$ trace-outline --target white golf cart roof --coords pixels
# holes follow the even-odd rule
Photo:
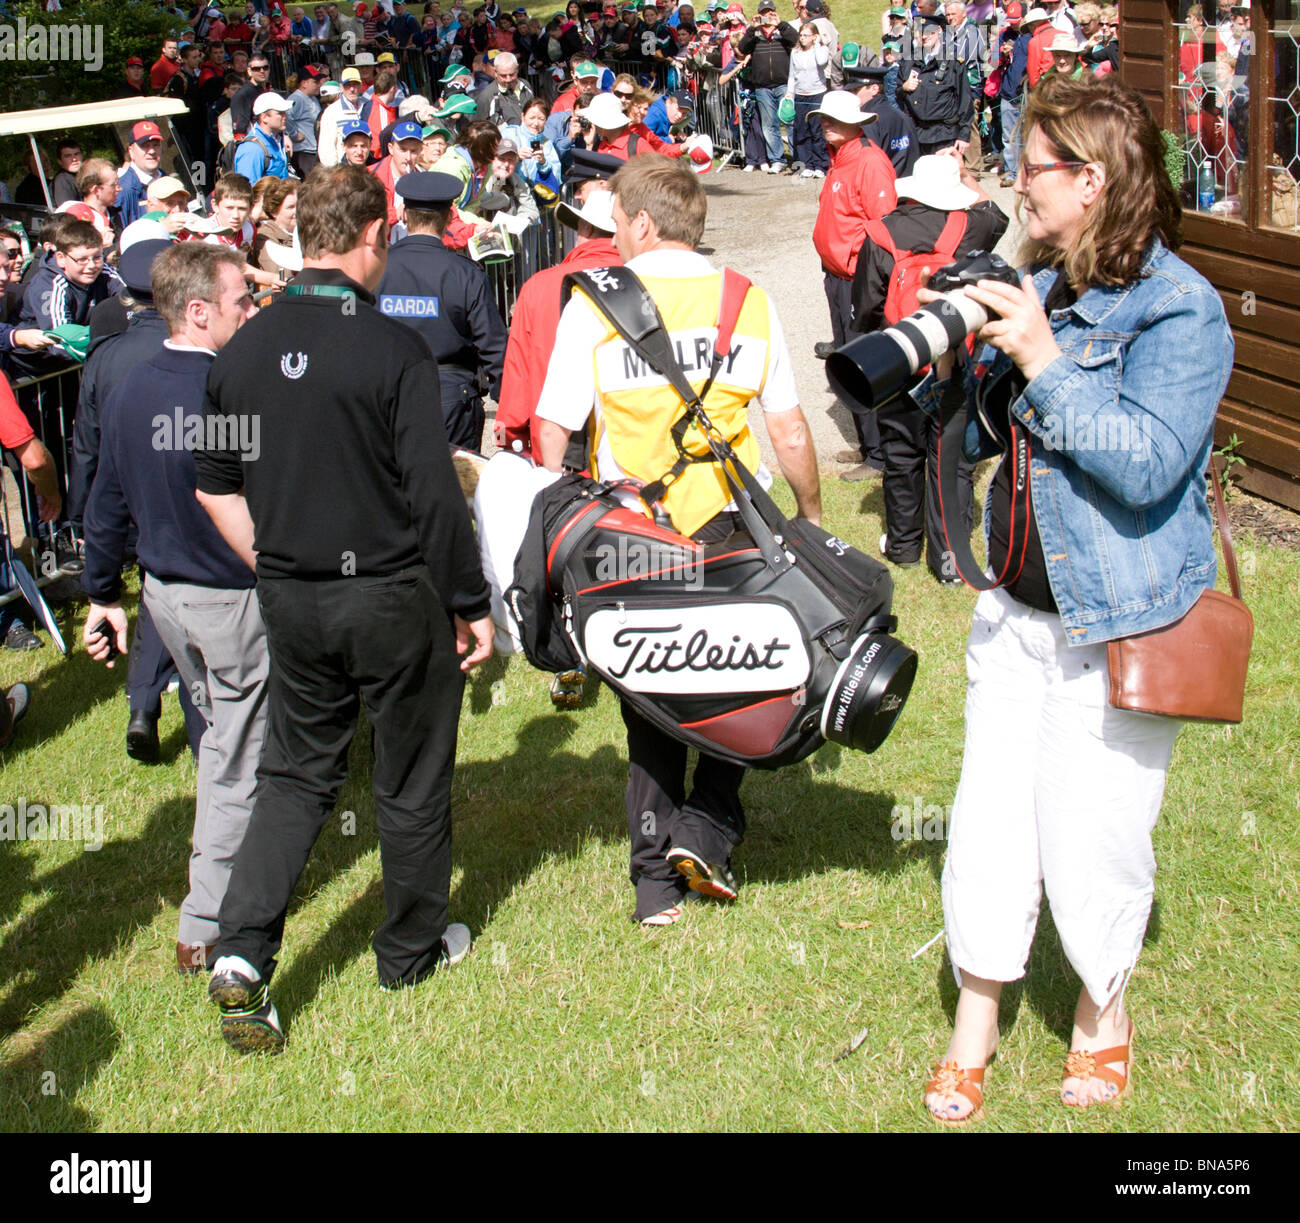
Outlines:
[[[64,131],[81,127],[115,125],[182,114],[188,110],[185,102],[179,98],[151,97],[147,98],[129,98],[0,114],[0,136],[21,136],[52,131]]]

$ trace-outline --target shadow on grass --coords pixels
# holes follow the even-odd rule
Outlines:
[[[38,875],[40,858],[30,853],[11,852],[0,858],[0,913],[16,914],[25,894],[44,894],[42,902],[18,924],[0,946],[0,982],[15,982],[0,1003],[0,1037],[22,1026],[28,1013],[63,993],[91,961],[116,953],[121,942],[129,941],[139,926],[149,924],[157,913],[160,899],[178,905],[187,890],[186,871],[194,817],[193,798],[164,801],[152,811],[139,838],[126,841],[106,841],[99,851],[82,850],[52,870]]]
[[[73,1102],[81,1089],[94,1079],[101,1066],[112,1059],[120,1042],[120,1035],[103,1010],[88,1007],[66,1018],[57,1028],[30,1042],[20,1055],[0,1067],[0,1111],[6,1132],[85,1132],[98,1128],[94,1116]]]

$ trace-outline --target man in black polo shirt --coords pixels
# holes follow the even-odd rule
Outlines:
[[[374,732],[374,792],[388,916],[373,938],[382,987],[410,985],[469,951],[469,930],[446,922],[450,880],[450,792],[464,673],[491,653],[490,595],[440,417],[438,367],[423,337],[373,306],[387,260],[387,200],[382,184],[358,166],[319,167],[299,190],[297,224],[305,268],[279,299],[247,324],[212,365],[206,409],[210,418],[259,410],[260,455],[244,462],[236,449],[207,449],[197,457],[199,499],[231,546],[256,570],[272,665],[272,700],[257,801],[221,910],[219,954],[209,991],[222,1010],[222,1034],[235,1049],[278,1050],[284,1038],[267,992],[292,890],[345,779],[348,751],[362,699]]]

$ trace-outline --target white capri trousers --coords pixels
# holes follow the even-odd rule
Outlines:
[[[1002,983],[1023,977],[1045,886],[1064,951],[1100,1012],[1121,992],[1140,951],[1151,908],[1155,865],[1150,836],[1162,801],[1167,768],[1181,721],[1111,708],[1105,643],[1070,648],[1059,616],[1032,609],[998,588],[979,595],[968,645],[964,759],[951,820],[942,891],[948,951],[960,986],[962,971]]]

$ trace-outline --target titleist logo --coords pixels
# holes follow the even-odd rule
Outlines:
[[[588,619],[584,632],[584,647],[592,664],[631,691],[670,693],[717,693],[774,691],[797,688],[809,675],[809,659],[801,630],[788,609],[776,604],[748,602],[703,604],[688,607],[627,609],[623,606],[599,609]]]
[[[626,652],[626,661],[621,668],[611,669],[610,674],[619,680],[634,672],[640,674],[672,673],[685,671],[712,672],[771,670],[780,671],[782,663],[772,656],[791,647],[773,639],[761,646],[744,641],[739,634],[732,634],[729,643],[714,642],[705,629],[696,630],[684,644],[671,636],[682,632],[683,625],[677,624],[658,627],[635,627],[616,632],[613,637],[614,648]]]

